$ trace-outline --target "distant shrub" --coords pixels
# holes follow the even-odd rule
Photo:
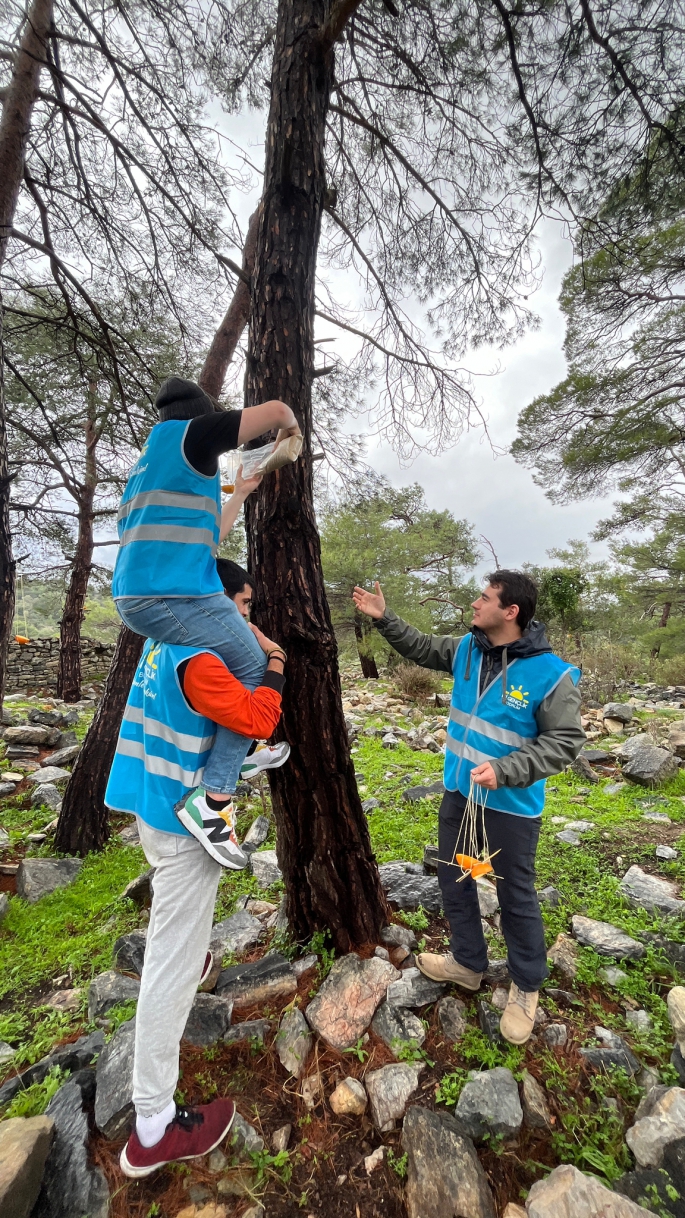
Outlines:
[[[407,663],[402,663],[393,670],[393,683],[398,693],[411,700],[424,701],[435,695],[440,685],[440,679],[436,673],[413,664]]]

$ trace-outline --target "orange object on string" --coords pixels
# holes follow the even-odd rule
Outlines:
[[[26,644],[30,643],[30,638],[20,635],[15,635],[15,642],[22,644]]]

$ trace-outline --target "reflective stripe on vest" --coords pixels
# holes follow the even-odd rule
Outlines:
[[[470,639],[467,635],[460,643],[455,657],[452,702],[447,732],[444,778],[445,788],[468,796],[471,771],[475,766],[495,761],[522,747],[539,734],[535,716],[539,707],[568,672],[575,684],[581,672],[552,653],[514,659],[508,666],[506,695],[503,703],[502,680],[499,674],[481,694],[480,677],[483,660],[482,653],[475,649],[468,678],[466,660]],[[487,793],[487,807],[524,816],[539,816],[544,805],[544,779],[523,788],[501,787]]]
[[[153,427],[139,458],[130,473],[118,512],[117,525],[120,543],[112,583],[113,598],[201,597],[224,593],[214,562],[220,534],[221,498],[219,473],[209,478],[195,471],[184,456],[183,445],[189,421],[172,420]]]
[[[178,676],[178,666],[186,660],[209,649],[159,644],[146,640],[124,713],[104,802],[113,809],[138,815],[148,824],[165,832],[181,835],[188,835],[174,814],[174,805],[199,784],[215,738],[215,723],[193,710],[185,699]]]

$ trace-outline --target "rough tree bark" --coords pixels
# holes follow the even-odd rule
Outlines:
[[[672,602],[666,601],[663,606],[658,628],[666,628],[669,620],[672,606]],[[659,657],[660,651],[660,642],[652,649],[650,657],[652,661]]]
[[[239,280],[229,307],[214,337],[198,379],[200,386],[213,397],[218,397],[221,392],[228,367],[249,318],[250,304],[250,277],[253,271],[259,219],[259,208],[250,217],[244,249],[242,267],[245,277]]]
[[[67,786],[55,834],[55,849],[60,852],[85,856],[89,851],[102,849],[109,836],[109,821],[104,799],[107,781],[113,758],[120,724],[130,687],[142,650],[143,638],[122,626],[101,702],[77,759]]]
[[[364,624],[359,614],[355,613],[354,629],[358,655],[363,676],[367,679],[378,679],[379,675],[375,659],[373,655],[368,648],[367,641],[367,633],[364,628]]]
[[[284,644],[289,658],[281,732],[292,744],[288,765],[269,775],[277,827],[278,857],[285,877],[287,913],[292,931],[300,939],[327,927],[339,951],[375,939],[387,918],[387,909],[356,785],[342,708],[336,642],[324,589],[319,541],[313,505],[311,451],[314,291],[317,250],[325,191],[324,154],[325,119],[333,76],[333,43],[355,6],[350,0],[331,5],[330,0],[280,0],[271,83],[271,101],[266,138],[266,167],[252,293],[246,375],[246,406],[277,397],[292,405],[304,435],[303,455],[298,462],[271,475],[246,503],[250,567],[257,581],[257,620],[267,634]]]
[[[9,84],[6,91],[0,122],[0,269],[4,262],[17,204],[23,174],[25,153],[33,107],[37,93],[40,75],[45,59],[45,45],[52,20],[53,0],[33,0],[28,12],[20,45]],[[0,703],[4,690],[7,650],[12,628],[15,594],[15,564],[13,559],[9,512],[10,484],[8,461],[5,407],[2,319],[2,307],[0,302]]]
[[[93,548],[93,509],[97,478],[96,450],[98,438],[95,422],[95,396],[98,385],[91,379],[88,389],[88,416],[84,425],[85,439],[85,477],[78,496],[78,531],[73,563],[60,624],[60,643],[57,679],[57,696],[68,702],[77,702],[81,696],[81,628],[84,617],[84,608],[92,566]]]

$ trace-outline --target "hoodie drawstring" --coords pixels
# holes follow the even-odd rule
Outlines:
[[[471,660],[473,644],[473,635],[471,634],[468,647],[464,680],[467,681],[470,679],[471,667]]]
[[[502,652],[502,703],[506,705],[507,687],[507,648],[505,645]]]

